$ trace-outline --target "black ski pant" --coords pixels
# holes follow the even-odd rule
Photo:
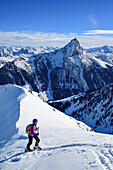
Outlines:
[[[29,141],[27,145],[27,149],[29,149],[31,144],[32,144],[33,138],[36,140],[35,146],[39,146],[38,145],[40,141],[41,140],[37,137],[39,136],[34,135],[36,136],[32,136],[28,135]]]

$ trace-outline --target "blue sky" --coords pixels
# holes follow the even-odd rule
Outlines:
[[[108,45],[113,45],[113,0],[54,0],[18,0],[20,1],[14,0],[3,0],[5,1],[0,0],[0,7],[1,5],[0,14],[0,35],[1,39],[0,41],[0,45],[20,45],[29,46],[27,45],[37,46],[41,45],[46,46],[63,46],[73,38],[75,37],[78,38],[83,47],[87,47],[100,46],[107,44]]]

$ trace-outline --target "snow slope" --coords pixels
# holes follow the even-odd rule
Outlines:
[[[37,93],[31,93],[24,89],[16,86],[10,85],[6,85],[4,86],[0,86],[0,132],[1,136],[0,141],[0,169],[17,170],[23,169],[30,170],[32,169],[37,170],[61,170],[90,169],[98,169],[96,170],[106,169],[113,170],[113,146],[112,142],[113,138],[112,135],[106,135],[90,132],[90,128],[84,124],[74,119],[67,116],[61,112],[53,108],[44,102],[39,98]],[[46,150],[44,151],[36,151],[29,153],[24,153],[24,149],[27,143],[27,136],[25,133],[25,128],[27,124],[31,123],[33,118],[39,118],[40,136],[41,141],[40,146]]]

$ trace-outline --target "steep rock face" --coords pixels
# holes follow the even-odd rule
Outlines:
[[[79,43],[77,39],[73,39],[71,42],[61,49],[55,51],[51,53],[40,55],[40,54],[36,56],[36,68],[38,69],[38,73],[37,76],[40,77],[41,83],[39,84],[41,84],[40,88],[42,88],[47,96],[48,99],[53,100],[60,99],[89,90],[94,90],[101,87],[105,84],[108,84],[113,82],[113,60],[110,59],[113,57],[113,54],[104,54],[107,57],[102,57],[103,54],[97,53],[99,54],[90,53],[86,53],[82,48]]]
[[[24,85],[29,84],[34,91],[39,92],[37,85],[35,83],[35,78],[32,73],[31,75],[30,72],[27,71],[29,71],[29,67],[28,69],[26,65],[27,72],[25,69],[19,68],[16,66],[15,62],[8,62],[7,64],[7,61],[1,69],[0,67],[0,85],[7,84],[16,84],[22,86],[26,86]]]
[[[41,90],[45,91],[46,94],[49,99],[58,99],[70,96],[70,95],[78,93],[81,91],[84,91],[84,87],[85,81],[84,79],[81,79],[82,75],[82,69],[83,65],[81,60],[81,56],[83,52],[77,39],[74,39],[67,45],[63,48],[59,50],[57,50],[51,53],[45,54],[41,54],[37,55],[35,59],[32,63],[34,63],[36,71],[36,75],[41,84],[40,89]]]
[[[29,86],[30,89],[38,92],[42,92],[45,97],[49,100],[56,100],[60,99],[84,92],[90,90],[94,90],[101,87],[106,84],[113,83],[113,53],[93,52],[87,52],[83,50],[80,44],[76,38],[72,40],[66,46],[62,48],[49,53],[45,53],[37,54],[31,52],[33,51],[29,48],[25,49],[24,47],[19,50],[15,50],[16,52],[14,53],[14,49],[11,54],[3,52],[1,53],[2,55],[0,58],[0,84],[12,83],[23,86]]]
[[[104,133],[113,133],[113,82],[112,84],[106,85],[101,88],[103,89],[92,91],[94,92],[87,92],[83,94],[80,96],[73,96],[69,98],[65,99],[59,101],[49,102],[49,104],[61,111],[66,113],[66,114],[71,116],[77,119],[78,120],[85,122],[88,125],[94,130]]]

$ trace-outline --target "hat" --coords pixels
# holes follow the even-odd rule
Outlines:
[[[35,123],[39,120],[37,119],[33,119],[33,121],[31,122]]]

